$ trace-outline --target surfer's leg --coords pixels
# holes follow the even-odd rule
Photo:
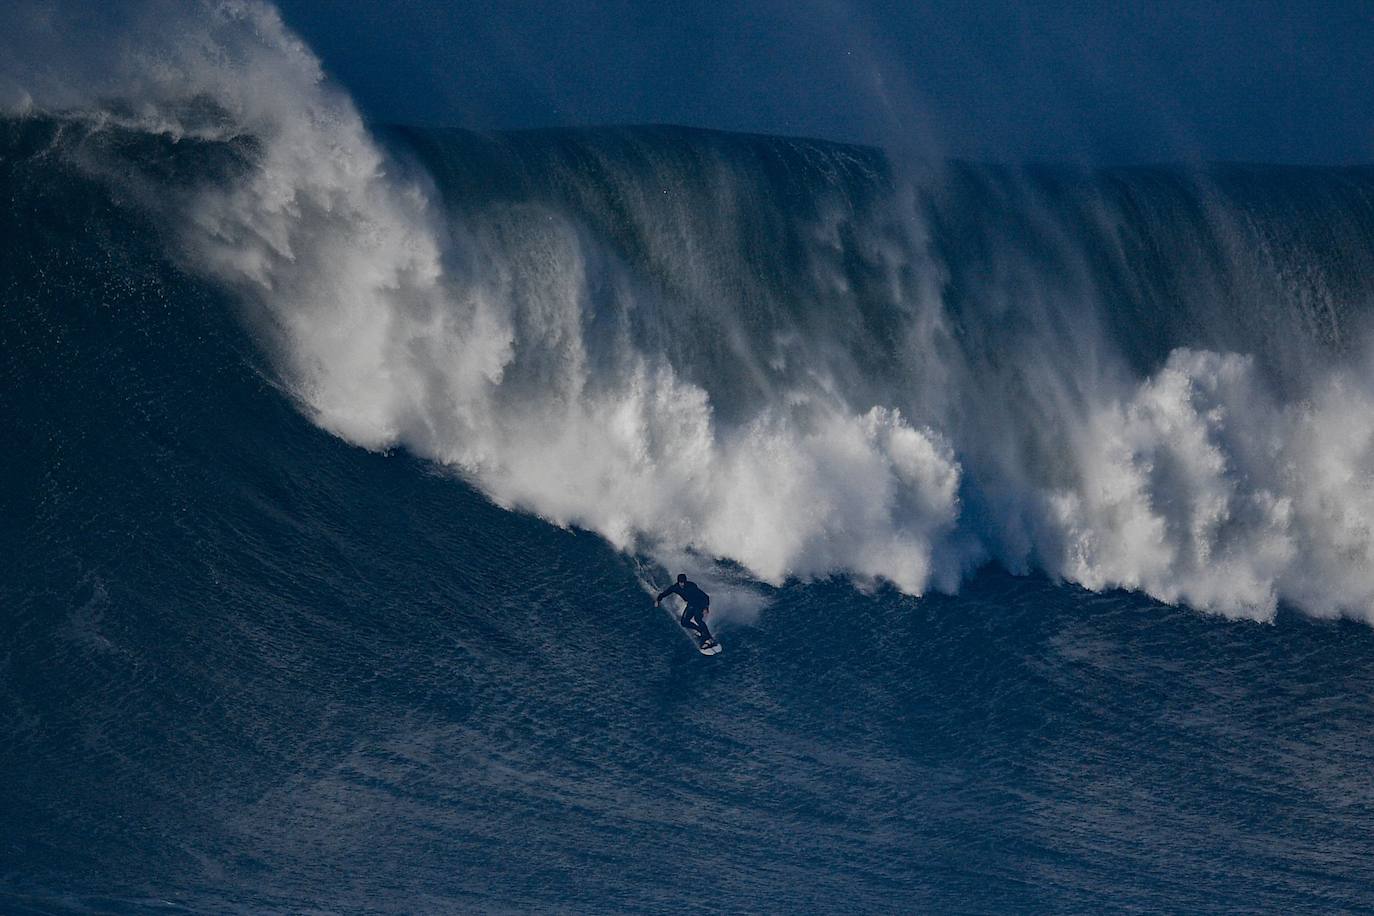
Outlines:
[[[691,607],[684,608],[680,621],[681,626],[696,634],[699,639],[703,639],[707,638],[703,633],[704,626],[700,619],[698,609]]]
[[[694,627],[704,641],[712,639],[712,636],[704,620],[704,609],[696,609],[693,618]]]

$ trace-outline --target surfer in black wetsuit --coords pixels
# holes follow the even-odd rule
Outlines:
[[[687,604],[680,619],[681,626],[697,633],[701,640],[700,644],[702,648],[707,648],[716,643],[703,618],[709,613],[709,596],[684,575],[679,573],[676,584],[664,590],[655,599],[656,608],[664,598],[671,594],[679,595]]]

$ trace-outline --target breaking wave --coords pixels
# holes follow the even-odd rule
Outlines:
[[[1281,601],[1315,615],[1374,619],[1374,356],[1367,334],[1374,275],[1374,175],[1366,170],[1245,167],[1080,170],[898,162],[874,149],[655,126],[495,134],[370,127],[270,6],[247,1],[145,6],[100,24],[122,39],[59,76],[38,64],[67,26],[61,12],[7,14],[33,56],[13,61],[0,85],[12,144],[78,167],[165,228],[165,251],[186,271],[232,292],[282,384],[319,427],[368,450],[403,448],[463,475],[498,504],[597,532],[617,547],[673,564],[710,558],[737,614],[752,606],[749,583],[846,575],[862,586],[949,590],[989,560],[1101,590],[1120,587],[1223,614],[1272,620]]]

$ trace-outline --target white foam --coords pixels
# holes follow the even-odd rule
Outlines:
[[[1261,383],[1252,358],[1180,349],[1126,401],[1101,405],[1087,420],[1072,453],[1080,476],[1073,489],[1050,493],[1048,503],[1060,542],[1053,570],[1090,588],[1122,587],[1142,590],[1163,600],[1260,620],[1272,620],[1281,599],[1321,616],[1348,615],[1374,621],[1374,391],[1367,376],[1333,371],[1317,383],[1311,398],[1286,404],[1278,402]]]

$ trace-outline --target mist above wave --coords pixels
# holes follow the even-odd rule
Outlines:
[[[947,588],[987,558],[1099,589],[1121,586],[1226,614],[1271,619],[1280,600],[1317,614],[1374,618],[1374,372],[1366,356],[1371,183],[1363,174],[1240,174],[1217,180],[1156,171],[1100,176],[948,167],[909,181],[878,153],[821,143],[652,129],[509,136],[403,135],[387,150],[270,6],[246,1],[152,7],[120,23],[119,50],[57,82],[17,57],[4,83],[12,114],[45,113],[100,129],[238,144],[241,170],[144,203],[167,210],[182,264],[235,290],[289,388],[318,425],[365,449],[404,447],[459,471],[500,504],[599,532],[617,546],[664,559],[730,560],[767,582],[840,573],[913,592]],[[106,153],[87,144],[80,156],[97,171]],[[29,28],[60,30],[61,15]],[[105,163],[109,181],[131,180]]]

